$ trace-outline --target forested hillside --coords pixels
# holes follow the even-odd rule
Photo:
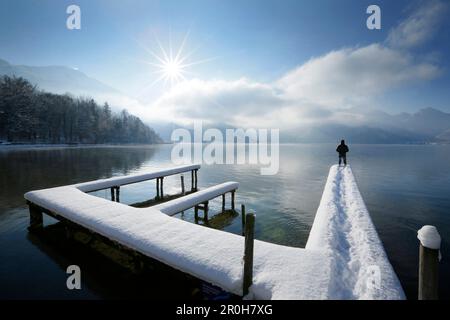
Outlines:
[[[67,95],[60,95],[41,91],[24,79],[5,76],[0,79],[0,141],[32,143],[148,143],[158,143],[162,141],[157,134],[137,117],[129,114],[125,109],[118,114],[112,112],[108,104],[100,106],[91,98],[77,98]]]

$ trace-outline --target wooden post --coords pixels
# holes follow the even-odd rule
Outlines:
[[[195,169],[194,172],[195,179],[195,183],[194,187],[196,191],[198,188],[198,177],[197,172],[198,174],[198,169]]]
[[[209,204],[209,203],[207,200],[204,204],[204,218],[207,222],[208,218]]]
[[[232,210],[235,210],[235,191],[233,191],[235,190],[231,191],[231,206]]]
[[[111,201],[115,201],[115,191],[113,186],[111,189]]]
[[[241,204],[241,211],[242,227],[242,235],[245,235],[245,217],[246,219],[245,214],[245,205],[243,204]]]
[[[434,226],[423,226],[418,232],[418,239],[420,240],[419,259],[419,277],[418,300],[438,300],[438,282],[439,260],[439,254],[441,238],[437,230]]]
[[[222,212],[226,211],[225,210],[225,194],[222,194]]]
[[[160,186],[159,188],[160,183],[159,182],[160,178],[157,178],[156,181],[156,189],[157,193],[156,198],[159,199],[160,195]]]
[[[198,206],[197,204],[194,208],[194,215],[196,222],[198,219]]]
[[[163,183],[164,177],[161,177],[160,180],[160,194],[162,200],[164,198],[163,191]]]
[[[120,202],[120,186],[119,186],[117,187],[116,188],[116,202]]]
[[[185,176],[181,175],[181,185],[182,195],[185,195],[185,188],[184,181],[184,177]]]
[[[191,191],[194,190],[194,170],[191,170]]]
[[[243,285],[243,294],[244,296],[249,293],[249,289],[252,284],[253,272],[253,261],[254,239],[254,230],[255,216],[252,212],[246,215],[245,234],[245,243],[244,262]]]
[[[28,229],[29,231],[33,231],[42,230],[43,228],[43,215],[41,209],[37,206],[31,203],[29,203],[30,223]]]

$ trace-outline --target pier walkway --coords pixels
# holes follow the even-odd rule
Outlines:
[[[350,167],[342,168],[332,166],[306,247],[298,248],[278,245],[258,240],[254,240],[253,279],[247,298],[260,299],[404,299],[404,293],[387,257],[360,194]],[[199,169],[199,167],[178,167],[175,171],[168,169],[151,172],[141,176],[122,177],[29,192],[24,195],[30,206],[30,226],[34,228],[42,227],[42,212],[66,220],[107,238],[123,247],[140,253],[237,295],[243,295],[243,271],[244,237],[180,220],[169,215],[186,209],[228,192],[234,192],[238,187],[237,183],[231,182],[205,189],[178,199],[149,208],[136,208],[90,195],[85,192],[162,177],[166,175]]]

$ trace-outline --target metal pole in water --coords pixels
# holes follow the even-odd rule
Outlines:
[[[418,239],[420,240],[419,259],[419,277],[418,300],[438,300],[438,277],[440,254],[440,248],[441,238],[436,228],[433,226],[425,225],[418,232]]]

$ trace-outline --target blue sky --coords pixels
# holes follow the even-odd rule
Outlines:
[[[201,105],[216,104],[218,111],[209,115],[215,117],[228,108],[229,101],[247,111],[241,116],[251,122],[251,111],[257,112],[259,107],[247,101],[267,99],[267,109],[260,111],[268,118],[270,106],[283,109],[285,117],[293,114],[298,105],[307,105],[296,117],[304,117],[317,111],[369,107],[391,112],[412,111],[425,107],[432,107],[450,111],[450,82],[448,57],[450,53],[450,24],[444,13],[448,8],[444,1],[370,1],[360,0],[278,1],[250,0],[206,1],[90,0],[86,1],[26,0],[6,0],[0,3],[0,57],[14,64],[39,65],[62,65],[75,67],[89,75],[120,90],[133,99],[138,99],[137,113],[146,113],[145,109],[164,109],[161,115],[197,113],[202,114]],[[209,61],[190,67],[186,82],[175,88],[158,84],[148,87],[157,77],[153,68],[141,61],[157,62],[143,47],[158,51],[156,37],[168,48],[170,38],[175,49],[189,30],[186,51],[197,48],[190,58],[192,62],[213,58]],[[389,37],[401,23],[419,16],[419,24],[408,36],[425,28],[426,34],[414,45],[398,45]],[[371,4],[378,4],[382,11],[382,30],[371,30],[366,29],[366,7]],[[71,30],[66,29],[66,7],[71,4],[80,5],[82,14],[82,30]],[[323,86],[307,82],[322,72],[326,73],[326,82],[338,72],[347,75]],[[366,65],[381,57],[388,62],[376,64],[361,75],[354,63]],[[386,70],[399,65],[404,67],[390,74]],[[371,72],[376,73],[373,85],[367,78]],[[191,101],[194,105],[179,106],[180,101]],[[368,82],[370,87],[351,85]],[[323,59],[333,52],[343,53]],[[297,76],[285,78],[297,70]],[[308,61],[312,63],[310,68],[304,68]]]

